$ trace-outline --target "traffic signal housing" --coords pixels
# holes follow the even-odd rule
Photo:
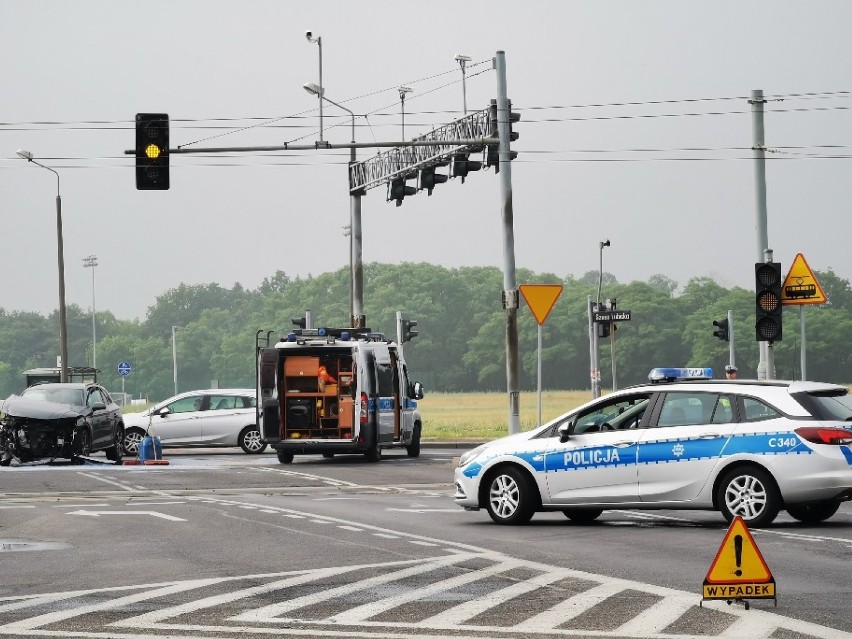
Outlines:
[[[169,190],[169,121],[168,114],[150,113],[137,113],[136,118],[136,141],[135,148],[136,170],[136,190]]]
[[[447,182],[449,178],[445,175],[436,173],[437,164],[431,166],[422,168],[419,173],[418,183],[419,189],[426,189],[428,194],[431,197],[432,191],[436,184],[441,184]]]
[[[716,328],[713,333],[714,336],[721,340],[725,341],[729,341],[729,323],[727,318],[719,320],[714,320],[713,324]]]
[[[415,327],[417,326],[418,322],[413,320],[402,319],[401,323],[402,343],[409,341],[418,335],[418,332]]]
[[[780,262],[755,263],[756,340],[761,341],[773,342],[782,340],[782,299],[781,292],[783,281]]]
[[[489,110],[489,137],[495,138],[499,137],[497,109],[497,101],[492,98]],[[495,173],[499,173],[499,143],[487,145],[486,154],[486,166],[495,168]],[[509,139],[511,143],[519,138],[519,134],[512,129],[512,124],[520,120],[520,114],[511,112],[511,101],[508,102],[509,116]],[[510,160],[515,159],[518,155],[516,151],[510,151]]]
[[[408,195],[412,195],[416,194],[417,190],[415,187],[407,186],[405,177],[400,177],[393,180],[389,183],[387,201],[394,200],[396,201],[396,206],[401,206],[403,199]]]
[[[482,162],[469,160],[469,154],[460,153],[453,155],[451,165],[451,174],[453,178],[460,177],[463,183],[469,172],[473,172],[481,170],[482,166]]]

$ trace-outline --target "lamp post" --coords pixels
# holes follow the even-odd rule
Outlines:
[[[67,322],[65,296],[64,253],[61,208],[61,199],[59,181],[59,175],[57,171],[36,161],[32,152],[19,149],[16,155],[40,167],[50,171],[56,175],[57,183],[56,208],[57,240],[59,291],[60,355],[60,381],[64,383],[68,382],[68,358],[67,335]]]
[[[466,63],[471,61],[471,58],[472,57],[460,54],[455,55],[455,59],[459,64],[461,69],[462,75],[463,101],[463,113],[465,117],[467,115],[466,96]]]
[[[350,300],[351,326],[357,328],[363,328],[365,324],[365,317],[363,311],[363,274],[362,251],[361,210],[361,197],[364,191],[353,192],[350,185],[350,223],[349,227],[350,239]],[[306,83],[302,86],[308,93],[319,96],[321,101],[324,100],[351,114],[351,130],[350,167],[356,163],[355,132],[355,114],[348,108],[326,97],[324,93],[324,88],[312,83]]]
[[[306,31],[306,38],[309,43],[315,43],[318,45],[319,57],[319,84],[320,92],[317,94],[319,102],[319,114],[320,124],[319,141],[323,142],[323,102],[322,89],[323,85],[322,72],[322,41],[321,36],[313,37],[312,31]]]
[[[404,108],[405,100],[405,96],[410,93],[414,90],[408,87],[400,86],[398,90],[401,103],[402,119],[402,141],[406,140],[405,139],[404,127],[405,125],[405,112]]]
[[[174,390],[175,395],[179,394],[178,393],[178,386],[177,363],[176,334],[176,330],[183,327],[176,326],[172,326],[172,340],[173,362],[173,368]]]
[[[96,358],[96,317],[95,294],[95,267],[98,267],[97,258],[94,254],[89,256],[82,258],[84,268],[92,268],[92,317],[93,351],[93,356],[92,365],[93,369],[97,369]]]

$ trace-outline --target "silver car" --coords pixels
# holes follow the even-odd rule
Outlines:
[[[146,434],[159,437],[164,447],[240,447],[246,454],[261,454],[267,447],[261,439],[256,419],[256,398],[254,389],[211,389],[185,392],[163,401],[141,413],[126,413],[124,417],[125,426],[123,446],[127,455],[137,455],[139,447]]]

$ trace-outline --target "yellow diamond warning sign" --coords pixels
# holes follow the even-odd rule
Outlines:
[[[542,325],[551,311],[563,289],[562,285],[529,285],[520,285],[519,289],[539,325]]]
[[[790,305],[826,304],[827,299],[814,274],[807,263],[803,255],[799,253],[794,260],[789,272],[782,286],[782,304]]]
[[[703,591],[703,599],[731,599],[776,598],[775,581],[749,531],[741,517],[736,517],[733,521],[704,580]]]

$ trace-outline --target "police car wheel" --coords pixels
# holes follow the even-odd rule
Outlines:
[[[750,467],[740,467],[729,472],[722,478],[718,490],[718,505],[725,519],[730,523],[738,515],[750,527],[762,527],[771,524],[780,510],[780,499],[776,485],[770,474],[760,468]]]
[[[598,518],[602,513],[604,509],[586,508],[567,508],[562,510],[563,514],[571,521],[575,523],[582,524],[590,523]]]
[[[826,501],[817,503],[792,506],[787,508],[788,514],[799,521],[805,523],[820,523],[830,518],[836,513],[840,506],[840,502],[836,501]]]
[[[416,426],[412,435],[411,443],[406,447],[407,455],[408,457],[412,457],[414,458],[419,457],[421,450],[421,443],[420,426]]]
[[[527,474],[523,471],[517,468],[509,466],[498,470],[489,480],[486,508],[492,520],[498,524],[511,525],[525,524],[532,518],[537,506],[535,488]]]
[[[245,454],[260,454],[266,450],[267,444],[262,441],[261,435],[257,426],[251,425],[243,429],[238,436],[238,444]]]
[[[279,462],[283,464],[289,464],[293,462],[294,457],[293,453],[288,452],[286,451],[278,450],[277,455]]]

